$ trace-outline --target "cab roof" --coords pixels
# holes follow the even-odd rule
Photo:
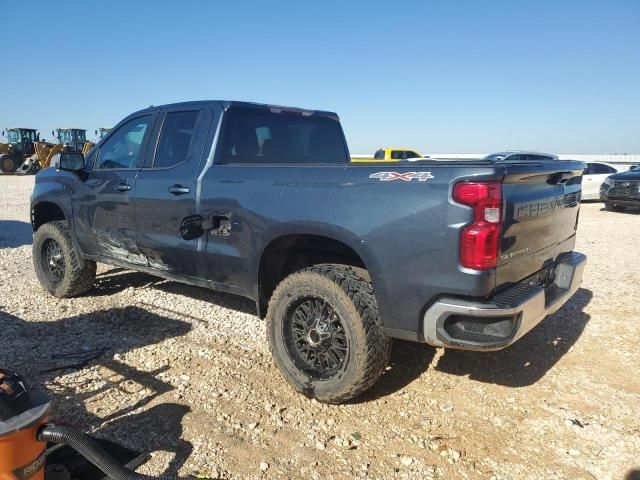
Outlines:
[[[265,104],[252,102],[221,100],[200,100],[196,101],[192,101],[175,103],[156,106],[152,105],[145,109],[135,112],[135,114],[144,113],[150,113],[159,111],[163,109],[172,108],[170,109],[183,107],[188,108],[208,106],[216,106],[221,107],[225,111],[231,108],[250,108],[255,109],[306,112],[316,115],[326,116],[338,119],[338,115],[334,112],[286,106],[271,104]]]

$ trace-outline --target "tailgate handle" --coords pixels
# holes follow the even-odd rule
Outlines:
[[[567,181],[575,176],[574,172],[569,171],[565,172],[558,172],[548,177],[547,183],[551,184],[555,184],[566,183]]]

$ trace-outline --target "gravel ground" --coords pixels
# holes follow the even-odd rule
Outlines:
[[[640,301],[639,214],[605,212],[599,203],[583,204],[576,248],[590,256],[582,287],[571,301],[511,348],[493,354],[437,350],[424,345],[396,342],[390,368],[376,386],[364,396],[343,406],[326,406],[293,393],[270,361],[262,321],[255,316],[253,304],[247,300],[116,268],[101,266],[95,288],[83,298],[59,300],[42,292],[32,268],[28,203],[34,177],[0,177],[0,325],[4,347],[0,351],[0,365],[18,370],[46,389],[53,402],[53,418],[153,455],[139,471],[153,474],[204,472],[215,478],[323,478],[488,478],[638,479],[640,464],[640,352]],[[75,368],[46,371],[76,363],[97,349],[103,355]]]

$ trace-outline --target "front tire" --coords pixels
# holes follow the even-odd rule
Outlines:
[[[608,211],[620,212],[624,212],[626,209],[626,207],[617,205],[607,202],[605,204],[605,209]]]
[[[14,156],[10,155],[0,156],[0,171],[6,174],[13,173],[18,169],[19,165],[17,160]]]
[[[371,283],[349,266],[329,264],[324,264],[307,268],[288,276],[278,285],[271,298],[266,318],[267,336],[274,361],[285,378],[298,392],[326,403],[342,403],[364,392],[376,382],[389,362],[392,340],[384,335]]]
[[[96,274],[96,263],[92,261],[80,261],[73,245],[67,221],[55,221],[40,226],[34,236],[32,253],[35,271],[39,281],[43,288],[52,295],[61,298],[67,298],[82,295],[92,288]]]

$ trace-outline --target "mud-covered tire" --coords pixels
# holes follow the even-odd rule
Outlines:
[[[391,352],[392,340],[384,334],[372,286],[357,269],[344,265],[322,264],[301,270],[286,277],[276,288],[270,300],[266,319],[267,337],[275,363],[287,381],[300,393],[326,403],[342,403],[364,392],[376,382],[388,364]],[[347,348],[341,364],[333,369],[327,378],[300,367],[301,363],[292,350],[296,348],[287,339],[285,328],[293,306],[307,298],[317,298],[327,303],[339,318],[342,327],[341,334],[346,337]]]
[[[605,208],[607,211],[622,212],[626,210],[626,207],[617,205],[607,202],[605,204]]]
[[[96,274],[96,262],[86,260],[80,261],[73,245],[67,221],[54,221],[40,226],[34,235],[32,253],[34,266],[37,277],[43,288],[55,297],[65,298],[82,295],[92,288]],[[51,252],[58,252],[52,260]]]

